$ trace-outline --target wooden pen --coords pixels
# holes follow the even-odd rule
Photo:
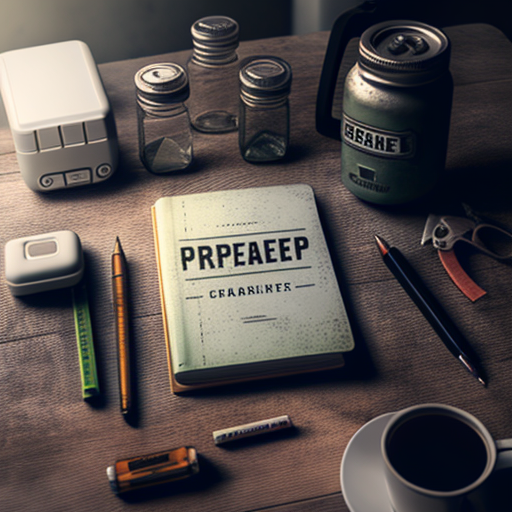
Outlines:
[[[117,236],[112,256],[112,286],[118,356],[119,385],[120,393],[121,413],[126,416],[130,413],[131,407],[131,389],[130,366],[129,333],[128,296],[126,259],[120,242]]]

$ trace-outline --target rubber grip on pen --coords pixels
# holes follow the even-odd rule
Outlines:
[[[487,292],[481,288],[469,277],[460,264],[456,257],[454,249],[447,251],[438,250],[439,257],[446,271],[454,283],[467,298],[473,302],[485,295]]]

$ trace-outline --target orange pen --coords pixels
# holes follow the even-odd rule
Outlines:
[[[129,338],[129,325],[128,304],[127,271],[126,259],[120,242],[117,236],[112,256],[112,285],[118,356],[119,386],[120,391],[121,413],[126,416],[130,413],[132,403],[131,394],[130,361]]]

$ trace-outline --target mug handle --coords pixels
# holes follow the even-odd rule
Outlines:
[[[334,23],[329,40],[325,56],[318,89],[316,108],[316,129],[321,134],[334,139],[341,140],[341,119],[336,119],[332,114],[333,101],[342,60],[347,44],[352,38],[360,36],[368,28],[381,20],[377,13],[377,1],[369,0],[358,6],[343,13]]]
[[[498,454],[497,460],[494,471],[499,471],[499,470],[512,468],[512,438],[495,441],[496,445]]]
[[[475,511],[500,512],[504,510],[510,510],[512,503],[512,492],[510,488],[510,471],[506,471],[512,469],[512,438],[495,441],[497,452],[497,460],[493,471],[490,477],[482,487],[473,494],[466,497],[463,510]]]

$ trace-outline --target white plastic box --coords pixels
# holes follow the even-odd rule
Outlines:
[[[80,41],[69,41],[0,53],[0,88],[16,149],[17,157],[23,179],[32,190],[43,192],[101,182],[109,178],[117,168],[118,156],[117,135],[112,111],[96,65],[88,46]]]
[[[5,275],[8,286],[13,295],[19,296],[73,286],[81,280],[84,272],[84,259],[80,239],[76,233],[67,230],[25,237],[8,241],[5,246]]]

